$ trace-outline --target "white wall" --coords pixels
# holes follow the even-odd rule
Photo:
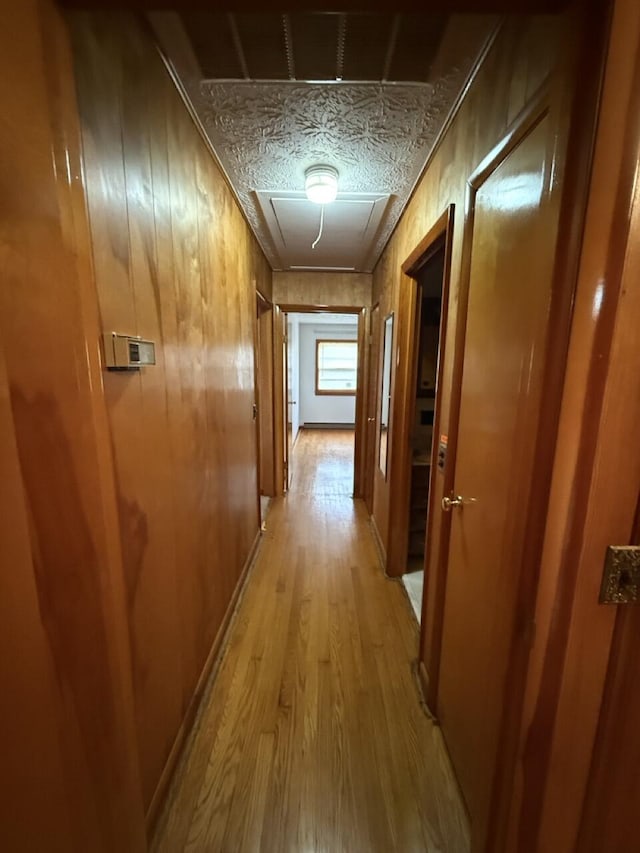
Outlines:
[[[315,395],[315,367],[316,339],[357,340],[357,323],[323,323],[318,315],[298,315],[300,319],[298,340],[300,353],[299,370],[299,389],[298,400],[300,412],[300,423],[338,423],[353,424],[355,420],[355,396]]]

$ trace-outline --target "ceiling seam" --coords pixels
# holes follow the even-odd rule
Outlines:
[[[227,16],[232,35],[232,37],[238,60],[245,80],[249,80],[250,78],[249,71],[236,20],[233,13],[229,12]]]
[[[391,65],[396,45],[400,22],[400,14],[394,15],[392,26],[390,31],[386,54],[382,74],[382,81],[385,82],[389,79]]]
[[[293,49],[293,43],[290,16],[286,13],[282,15],[282,23],[284,32],[285,48],[287,63],[289,78],[291,80],[296,80],[296,76]]]
[[[343,79],[344,73],[344,58],[347,24],[347,18],[345,14],[339,14],[339,21],[337,51],[336,80],[341,82]]]

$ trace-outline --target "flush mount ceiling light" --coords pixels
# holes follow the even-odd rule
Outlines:
[[[318,165],[308,168],[305,172],[305,189],[307,197],[310,201],[319,204],[327,204],[333,202],[337,195],[339,173],[334,167],[326,165]]]

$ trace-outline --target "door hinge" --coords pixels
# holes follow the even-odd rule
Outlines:
[[[602,581],[599,598],[599,602],[605,604],[624,604],[640,602],[640,546],[608,546],[606,554]]]

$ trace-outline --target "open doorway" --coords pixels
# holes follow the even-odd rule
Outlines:
[[[360,309],[317,309],[300,306],[281,306],[282,327],[282,409],[281,439],[283,454],[282,477],[283,491],[291,490],[298,475],[298,464],[308,449],[316,459],[332,459],[336,466],[336,487],[354,494],[358,493],[355,483],[357,450],[360,444],[358,434],[362,420],[360,399],[363,368],[363,348],[360,341],[364,333],[364,311]]]
[[[428,250],[422,263],[413,273],[417,283],[415,356],[414,379],[411,389],[413,415],[409,437],[410,475],[408,479],[409,501],[406,571],[402,578],[416,616],[420,623],[422,608],[428,507],[431,473],[436,399],[437,371],[439,358],[443,284],[446,258],[444,234]]]

